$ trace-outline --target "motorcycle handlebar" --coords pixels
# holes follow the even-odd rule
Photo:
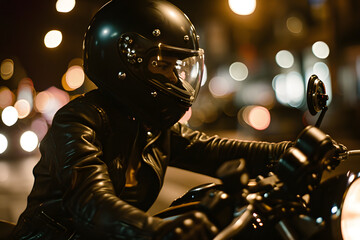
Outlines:
[[[360,150],[351,150],[347,151],[348,156],[353,156],[360,155]]]

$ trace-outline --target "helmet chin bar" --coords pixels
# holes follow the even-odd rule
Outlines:
[[[159,102],[160,106],[155,107],[149,106],[149,109],[140,109],[141,112],[139,117],[142,117],[147,124],[152,128],[163,129],[170,127],[181,119],[189,108],[189,106],[186,106],[175,99],[169,98],[167,94],[161,91],[156,93],[156,97],[150,96],[155,100],[153,103]]]
[[[181,104],[182,104],[186,107],[191,107],[192,104],[195,99],[195,97],[194,95],[189,93],[190,92],[184,89],[181,89],[178,87],[172,84],[167,83],[165,84],[160,83],[158,80],[154,79],[150,79],[149,81],[152,85],[156,86],[159,90],[163,92],[180,100]]]

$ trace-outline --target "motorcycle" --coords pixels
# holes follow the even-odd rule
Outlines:
[[[254,179],[249,179],[246,169],[244,158],[223,163],[216,174],[223,184],[209,183],[193,188],[172,203],[170,207],[155,215],[165,219],[171,219],[191,210],[196,210],[205,212],[209,218],[220,230],[213,240],[236,239],[282,239],[287,240],[310,239],[336,239],[351,240],[360,238],[360,194],[360,173],[350,171],[324,179],[323,174],[335,170],[340,163],[351,156],[360,155],[360,150],[347,150],[338,155],[338,148],[332,138],[319,129],[321,123],[328,108],[326,104],[328,97],[323,83],[316,75],[312,75],[309,80],[307,90],[307,103],[309,111],[313,116],[321,112],[315,126],[308,126],[299,134],[294,143],[280,158],[273,171],[266,176],[259,175]]]

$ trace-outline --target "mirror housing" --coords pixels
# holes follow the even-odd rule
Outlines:
[[[317,75],[313,74],[309,79],[307,90],[307,105],[309,110],[312,115],[315,115],[322,110],[327,107],[326,103],[328,99],[328,95],[326,95],[326,92],[324,83],[319,79]]]
[[[307,104],[309,112],[314,116],[315,115],[319,112],[321,111],[321,114],[315,126],[319,127],[324,116],[328,108],[326,103],[329,98],[326,94],[325,86],[323,82],[319,79],[317,75],[313,74],[309,79],[307,89]]]

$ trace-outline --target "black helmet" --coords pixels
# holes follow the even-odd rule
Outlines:
[[[85,35],[84,44],[84,70],[88,77],[101,89],[115,97],[123,105],[127,105],[134,114],[143,119],[149,124],[156,127],[166,127],[170,126],[179,120],[193,103],[199,91],[204,65],[204,52],[199,47],[198,37],[192,24],[186,15],[171,3],[160,0],[133,0],[129,1],[113,0],[104,5],[95,15],[91,22]]]

